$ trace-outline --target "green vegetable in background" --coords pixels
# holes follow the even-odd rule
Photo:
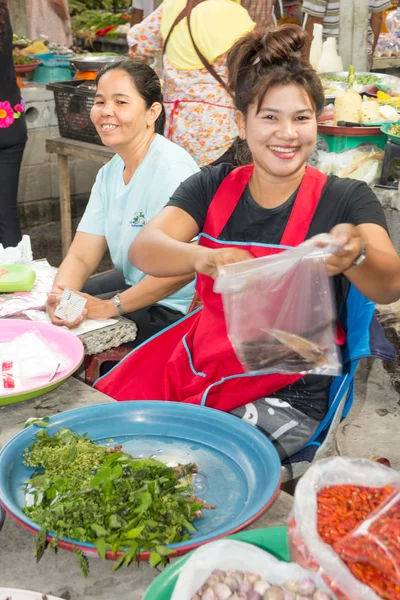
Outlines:
[[[368,86],[369,85],[373,85],[382,80],[375,75],[371,74],[359,75],[350,72],[351,66],[349,68],[349,76],[329,75],[321,74],[321,79],[324,81],[345,82],[348,83],[348,87],[351,88],[355,83]]]
[[[14,65],[18,66],[25,65],[35,64],[38,63],[38,60],[30,57],[17,54],[13,54],[13,59]]]
[[[349,65],[348,74],[348,76],[347,83],[350,90],[356,82],[355,73],[355,69],[353,65]]]
[[[400,136],[400,124],[393,124],[389,127],[388,132],[390,134],[394,134],[392,135]]]
[[[165,546],[185,540],[196,530],[192,522],[201,516],[203,508],[215,508],[192,496],[192,487],[181,478],[197,471],[194,464],[171,468],[153,459],[136,459],[117,449],[98,446],[84,436],[80,436],[68,429],[63,428],[50,438],[46,429],[38,431],[34,444],[25,452],[24,463],[36,469],[28,483],[28,491],[33,495],[33,504],[24,508],[24,513],[41,526],[37,539],[36,556],[39,561],[45,549],[47,532],[52,532],[56,536],[50,545],[55,550],[59,539],[69,538],[94,544],[100,556],[105,559],[107,550],[113,553],[123,552],[114,565],[114,571],[123,564],[127,565],[136,560],[141,552],[151,551],[149,562],[153,566],[166,563],[170,550]],[[83,574],[87,576],[88,562],[76,546],[74,551],[78,558]]]
[[[96,10],[112,10],[114,6],[114,0],[69,0],[69,7],[71,15],[75,15],[85,11],[89,9]],[[117,0],[117,9],[128,10],[132,5],[132,0]]]

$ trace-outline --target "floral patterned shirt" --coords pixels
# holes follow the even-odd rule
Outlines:
[[[165,135],[172,141],[182,146],[189,152],[200,167],[211,163],[227,151],[237,137],[238,132],[234,116],[234,105],[231,97],[206,69],[194,70],[179,70],[168,61],[168,57],[164,54],[163,59],[163,86],[164,102],[167,118]],[[135,46],[133,55],[138,58],[151,58],[163,50],[163,41],[160,30],[162,14],[162,3],[159,8],[140,23],[131,28],[128,34],[129,47]],[[226,56],[222,55],[214,62],[213,67],[223,80],[227,82]]]

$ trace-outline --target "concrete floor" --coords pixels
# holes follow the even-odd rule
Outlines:
[[[350,414],[340,426],[337,433],[337,443],[340,454],[344,456],[352,456],[369,458],[374,455],[388,458],[393,468],[400,469],[399,435],[400,417],[400,397],[391,384],[390,377],[383,368],[380,360],[369,360],[361,363],[356,375],[355,400]]]

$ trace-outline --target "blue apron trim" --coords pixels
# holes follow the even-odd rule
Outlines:
[[[277,372],[275,371],[262,371],[255,373],[251,373],[237,374],[223,378],[217,382],[212,383],[204,392],[201,401],[201,406],[205,406],[207,400],[208,394],[211,388],[215,387],[229,380],[240,378],[251,377],[255,377],[263,375],[268,375],[275,374],[276,376]]]
[[[199,242],[202,236],[216,243],[221,245],[238,246],[247,246],[264,247],[276,249],[281,248],[287,250],[294,248],[291,246],[285,246],[277,244],[251,243],[253,242],[243,242],[225,241],[217,239],[209,235],[204,233],[200,233],[198,237]]]
[[[197,372],[195,368],[194,367],[191,354],[187,344],[186,337],[187,333],[186,335],[182,338],[182,342],[187,353],[190,367],[194,375],[204,377],[205,379],[206,375],[206,374],[202,372]]]
[[[131,356],[131,354],[158,337],[163,334],[167,331],[178,325],[198,312],[204,308],[201,306],[190,313],[174,323],[163,329],[156,334],[146,340],[139,345],[135,348],[115,365],[111,370],[104,375],[100,377],[94,382],[93,387],[95,386],[97,382],[107,376],[115,369],[124,361]]]

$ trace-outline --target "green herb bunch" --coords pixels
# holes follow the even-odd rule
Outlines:
[[[39,561],[46,547],[46,538],[49,531],[56,535],[51,544],[53,550],[57,548],[58,539],[70,538],[80,542],[88,542],[94,544],[100,556],[106,559],[106,551],[110,550],[114,555],[123,552],[114,565],[114,570],[137,560],[141,552],[151,551],[149,562],[153,566],[166,563],[170,551],[166,545],[187,540],[192,532],[196,531],[192,522],[201,515],[202,508],[209,506],[193,496],[193,487],[182,478],[197,470],[194,464],[171,468],[154,459],[136,459],[121,451],[98,445],[68,429],[63,428],[50,438],[45,428],[39,431],[33,444],[24,454],[24,464],[36,468],[35,472],[27,484],[33,499],[32,505],[24,508],[24,513],[41,526],[37,539],[36,556]],[[79,549],[75,548],[83,573],[87,576],[88,566]]]

